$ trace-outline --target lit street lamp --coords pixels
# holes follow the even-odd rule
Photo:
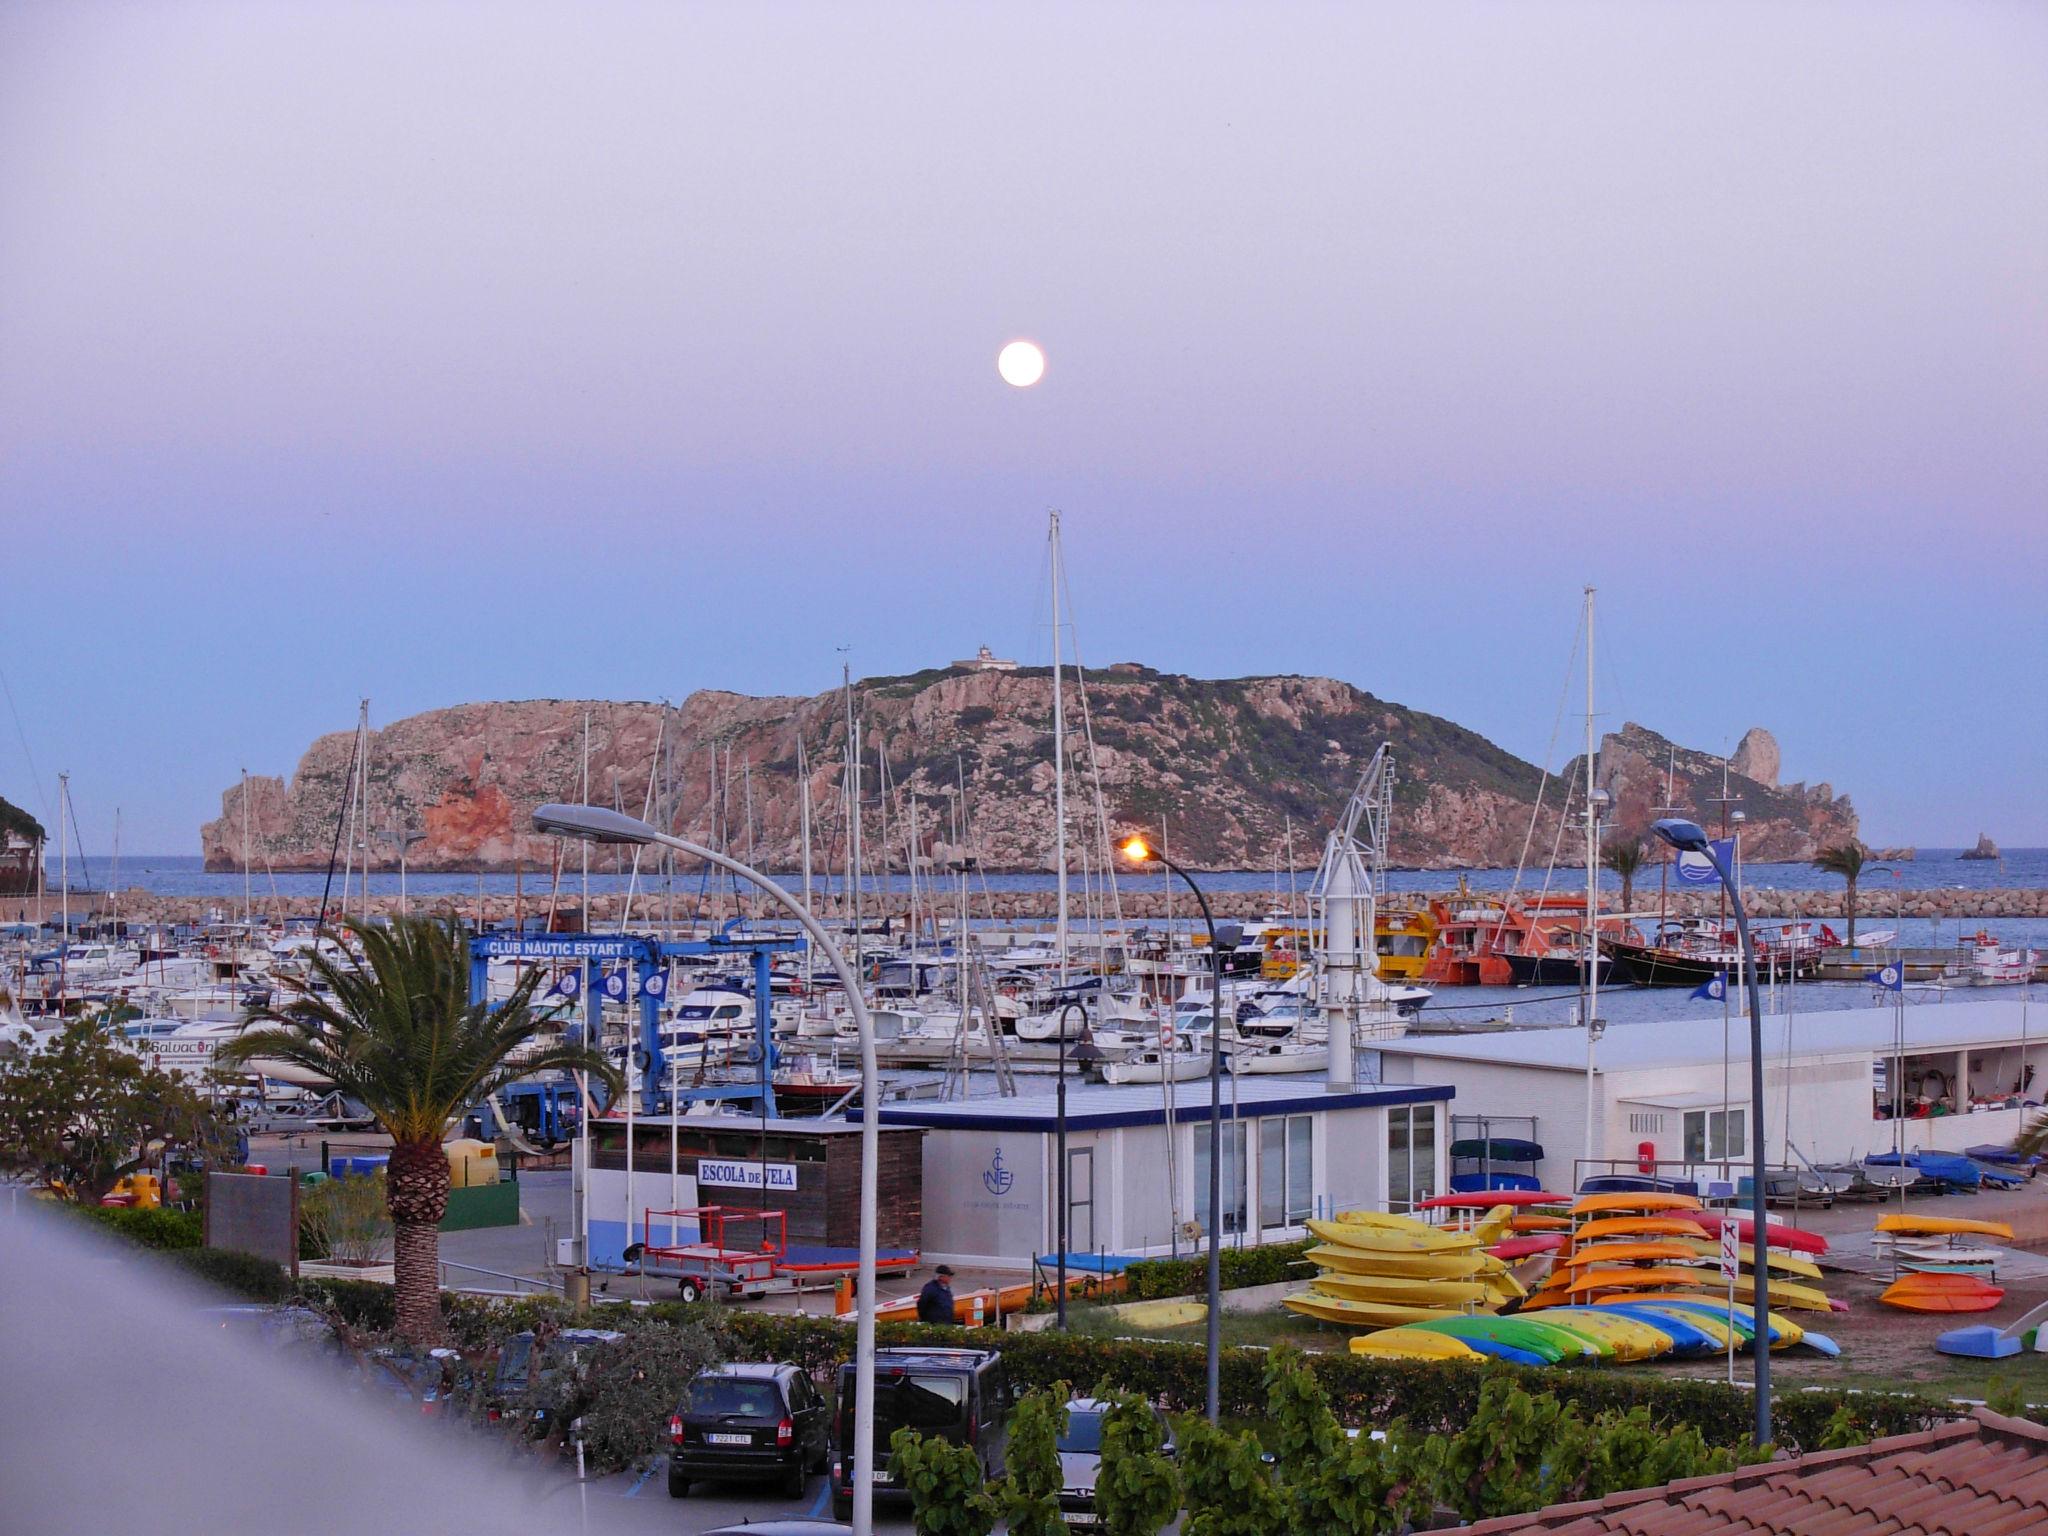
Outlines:
[[[1730,901],[1739,937],[1749,996],[1751,1104],[1749,1114],[1752,1158],[1753,1357],[1755,1400],[1755,1444],[1762,1445],[1772,1440],[1769,1362],[1769,1272],[1766,1217],[1766,1174],[1763,1129],[1764,1075],[1760,994],[1752,938],[1737,886],[1725,862],[1696,822],[1667,817],[1652,824],[1654,833],[1674,850],[1706,856]]]
[[[1206,1416],[1211,1424],[1218,1422],[1220,1399],[1220,1274],[1222,1137],[1221,1122],[1223,955],[1218,930],[1204,893],[1183,868],[1148,846],[1142,837],[1132,836],[1120,849],[1134,865],[1156,861],[1181,879],[1195,896],[1208,932],[1212,964],[1212,1045],[1210,1069],[1209,1169],[1206,1352]],[[1171,1073],[1174,1067],[1162,1051],[1162,1074]],[[1241,933],[1241,928],[1226,924],[1225,933]]]
[[[874,1033],[856,973],[821,923],[799,900],[760,871],[711,849],[667,834],[641,820],[607,808],[552,803],[535,810],[536,831],[600,843],[663,846],[705,861],[750,883],[788,910],[827,960],[846,994],[857,1028],[861,1063],[862,1099],[861,1178],[856,1308],[856,1377],[854,1447],[851,1481],[853,1530],[860,1536],[871,1533],[874,1460],[875,1291],[876,1279],[879,1088]]]

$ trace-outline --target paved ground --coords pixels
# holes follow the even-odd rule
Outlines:
[[[646,1474],[625,1474],[593,1482],[581,1491],[582,1506],[588,1510],[588,1530],[594,1533],[662,1532],[669,1536],[690,1536],[725,1525],[791,1515],[831,1518],[829,1494],[824,1477],[813,1477],[805,1499],[793,1505],[773,1490],[736,1484],[693,1488],[687,1497],[678,1501],[667,1496],[665,1470],[656,1468]],[[876,1531],[909,1532],[912,1528],[905,1510],[877,1509]],[[572,1480],[568,1489],[550,1494],[549,1502],[580,1499]]]

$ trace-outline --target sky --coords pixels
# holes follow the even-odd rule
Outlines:
[[[313,735],[472,699],[816,692],[855,674],[897,674],[991,648],[1046,661],[1045,513],[1060,508],[1080,654],[1208,675],[1324,673],[1469,726],[1533,762],[1551,745],[1586,583],[1598,587],[1597,713],[1721,751],[1758,723],[1778,736],[1787,775],[1851,793],[1872,842],[2048,844],[2048,8],[2029,3],[1210,5],[120,4],[16,2],[0,10],[0,525],[11,598],[0,608],[0,793],[47,817],[68,768],[85,848],[147,851],[188,853],[240,770],[287,774]],[[1000,381],[995,353],[1018,335],[1046,348],[1048,374],[1030,391]]]

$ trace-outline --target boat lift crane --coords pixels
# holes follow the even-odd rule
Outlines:
[[[1328,1080],[1333,1087],[1350,1087],[1355,1081],[1353,1047],[1362,1003],[1374,995],[1378,960],[1375,937],[1377,893],[1384,878],[1394,779],[1391,743],[1382,743],[1366,766],[1339,821],[1326,840],[1323,856],[1308,892],[1311,931],[1320,935],[1317,991],[1326,1024],[1329,1053]]]

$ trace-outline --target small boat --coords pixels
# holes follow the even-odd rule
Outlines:
[[[1453,1159],[1514,1163],[1535,1163],[1543,1161],[1545,1154],[1541,1144],[1522,1138],[1493,1137],[1460,1139],[1452,1142],[1448,1150]]]
[[[1622,1316],[1612,1311],[1588,1307],[1564,1307],[1546,1311],[1542,1320],[1547,1324],[1566,1328],[1606,1344],[1613,1358],[1626,1361],[1656,1358],[1673,1351],[1674,1341],[1670,1333],[1641,1320]]]
[[[2031,1172],[2037,1169],[2044,1160],[2040,1155],[2021,1154],[2011,1146],[1996,1144],[1980,1144],[1967,1147],[1964,1152],[1973,1160],[2018,1168]]]
[[[1550,1233],[1510,1237],[1488,1247],[1485,1251],[1498,1259],[1511,1262],[1542,1254],[1559,1252],[1568,1246],[1569,1241],[1564,1234]]]
[[[1581,1223],[1576,1230],[1576,1238],[1581,1241],[1615,1237],[1644,1238],[1667,1236],[1689,1238],[1696,1237],[1701,1230],[1700,1225],[1681,1216],[1616,1216],[1599,1218]]]
[[[1774,1274],[1787,1274],[1818,1281],[1824,1278],[1821,1269],[1809,1259],[1767,1245],[1763,1251],[1769,1268]],[[1700,1258],[1717,1261],[1721,1251],[1719,1241],[1697,1237],[1684,1240],[1687,1246]],[[1738,1264],[1742,1267],[1754,1269],[1756,1250],[1753,1245],[1738,1245]]]
[[[1571,1206],[1572,1215],[1604,1215],[1616,1213],[1652,1213],[1677,1210],[1700,1210],[1701,1203],[1696,1196],[1674,1191],[1640,1190],[1612,1190],[1582,1193]]]
[[[1993,1237],[2009,1243],[2014,1232],[2008,1223],[1989,1220],[1894,1213],[1880,1216],[1874,1229],[1879,1233],[1939,1236],[1965,1235]]]
[[[1935,1260],[1904,1260],[1898,1266],[1904,1272],[1926,1274],[1957,1274],[1974,1276],[1987,1280],[1995,1279],[1996,1269],[1994,1262],[1978,1262]]]
[[[1098,1069],[1103,1081],[1113,1085],[1164,1082],[1169,1076],[1176,1082],[1197,1080],[1208,1076],[1211,1070],[1211,1055],[1207,1048],[1188,1044],[1173,1048],[1145,1047],[1123,1061],[1104,1062]]]
[[[1437,1196],[1418,1202],[1415,1208],[1419,1210],[1485,1210],[1502,1205],[1518,1208],[1537,1206],[1553,1206],[1562,1210],[1570,1204],[1572,1197],[1539,1190],[1498,1191],[1491,1195],[1484,1192],[1459,1192]]]
[[[1505,1275],[1492,1280],[1450,1280],[1420,1277],[1355,1275],[1328,1271],[1311,1282],[1310,1289],[1317,1294],[1359,1301],[1375,1301],[1454,1310],[1467,1307],[1495,1309],[1507,1301],[1520,1299],[1524,1293],[1519,1283]]]
[[[1878,1296],[1880,1302],[1900,1309],[1931,1313],[1974,1313],[1992,1310],[2004,1300],[2005,1290],[1974,1276],[1913,1274],[1901,1277]]]
[[[1575,1245],[1573,1252],[1563,1262],[1568,1268],[1581,1268],[1592,1265],[1655,1262],[1670,1260],[1688,1265],[1702,1255],[1685,1242],[1675,1239],[1647,1241],[1614,1241]]]
[[[1571,1295],[1590,1294],[1595,1292],[1693,1286],[1707,1283],[1710,1277],[1704,1273],[1680,1268],[1645,1266],[1604,1269],[1597,1268],[1577,1272],[1571,1275],[1565,1290]]]
[[[1590,1177],[1581,1182],[1579,1193],[1585,1195],[1624,1193],[1660,1193],[1682,1195],[1696,1200],[1701,1191],[1698,1180],[1667,1178],[1638,1174],[1607,1174]]]
[[[1451,1318],[1460,1315],[1453,1310],[1395,1303],[1350,1300],[1307,1291],[1282,1298],[1282,1304],[1290,1310],[1324,1321],[1366,1328],[1387,1328],[1403,1324]]]
[[[1982,1172],[1971,1159],[1962,1155],[1928,1151],[1872,1154],[1865,1158],[1866,1170],[1905,1166],[1914,1169],[1922,1178],[1956,1188],[1977,1189],[1982,1181]]]
[[[1307,1250],[1306,1257],[1323,1269],[1356,1274],[1425,1277],[1455,1279],[1506,1274],[1508,1268],[1502,1260],[1477,1249],[1449,1251],[1391,1252],[1368,1252],[1337,1245],[1320,1244]]]
[[[1416,1223],[1413,1229],[1311,1218],[1306,1224],[1309,1231],[1322,1242],[1368,1254],[1380,1252],[1399,1253],[1454,1252],[1479,1248],[1492,1239],[1478,1229],[1468,1232],[1454,1232],[1435,1229]]]
[[[1327,1045],[1280,1041],[1255,1045],[1229,1048],[1227,1055],[1229,1070],[1239,1075],[1278,1075],[1328,1071],[1329,1053]]]
[[[1681,1314],[1652,1311],[1623,1297],[1613,1297],[1594,1303],[1597,1310],[1635,1321],[1661,1332],[1671,1340],[1671,1353],[1682,1357],[1716,1353],[1726,1349],[1730,1333],[1726,1325],[1715,1325],[1711,1319],[1688,1319]]]
[[[2007,1255],[2004,1249],[1902,1241],[1893,1245],[1893,1251],[1900,1260],[1932,1265],[1951,1264],[1961,1265],[1976,1264],[1993,1265]]]
[[[1473,1316],[1440,1318],[1417,1324],[1417,1331],[1436,1332],[1461,1339],[1475,1349],[1485,1350],[1489,1345],[1505,1346],[1534,1356],[1552,1365],[1579,1356],[1599,1353],[1599,1348],[1584,1337],[1551,1327],[1536,1318]]]
[[[1770,1221],[1765,1223],[1763,1243],[1766,1248],[1781,1248],[1816,1255],[1828,1252],[1828,1240],[1820,1234],[1777,1221]],[[1749,1215],[1738,1216],[1720,1211],[1699,1210],[1686,1219],[1716,1234],[1725,1226],[1732,1223],[1736,1226],[1738,1242],[1754,1245],[1756,1239],[1755,1222]]]
[[[1735,1326],[1744,1342],[1752,1339],[1754,1332],[1753,1311],[1740,1309],[1730,1311],[1724,1299],[1717,1297],[1673,1298],[1658,1305]],[[1774,1312],[1766,1313],[1773,1351],[1805,1344],[1826,1355],[1839,1355],[1839,1346],[1830,1338],[1789,1320]]]
[[[1488,1357],[1464,1341],[1450,1336],[1405,1326],[1353,1337],[1348,1345],[1352,1353],[1373,1358],[1416,1359],[1476,1362]]]
[[[1569,1217],[1526,1211],[1521,1211],[1512,1216],[1509,1222],[1509,1230],[1518,1233],[1562,1233],[1572,1231],[1572,1222]]]

